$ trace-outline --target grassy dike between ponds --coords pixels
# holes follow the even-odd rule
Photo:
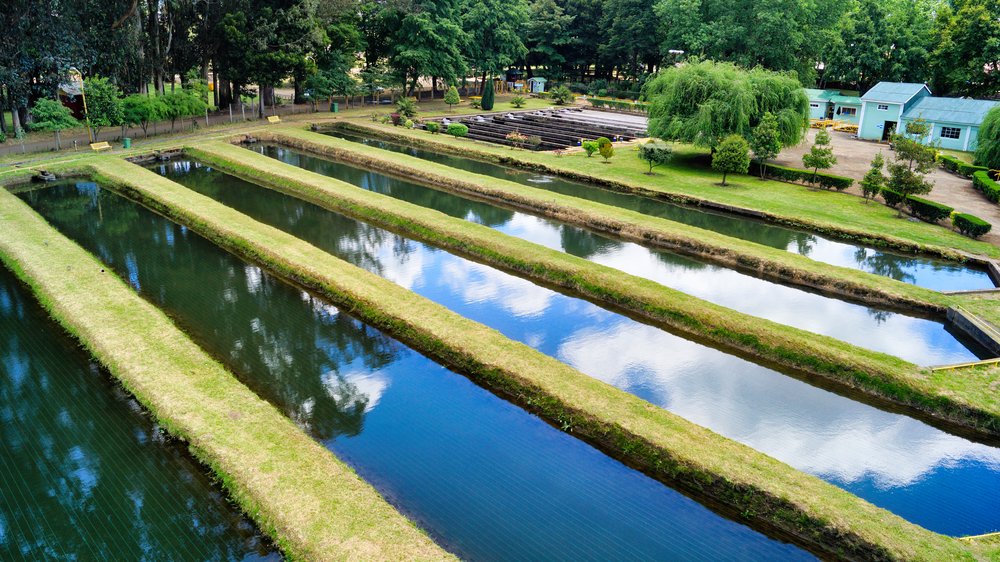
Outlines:
[[[630,394],[588,376],[556,360],[378,276],[350,264],[284,232],[258,222],[230,208],[138,166],[110,158],[93,165],[96,180],[186,226],[235,253],[323,295],[334,304],[371,325],[386,332],[471,379],[642,470],[759,527],[795,538],[801,545],[831,557],[910,560],[983,559],[988,554],[979,547],[927,531],[815,477],[804,474],[772,458],[687,421]]]
[[[720,234],[716,232],[572,196],[543,191],[512,182],[479,175],[421,159],[303,130],[289,130],[278,132],[263,131],[257,134],[258,138],[423,184],[429,187],[513,208],[655,248],[662,249],[697,258],[778,282],[803,286],[876,306],[904,307],[929,312],[941,313],[948,298],[935,291],[858,270],[822,263],[801,255]]]
[[[32,291],[49,313],[90,351],[171,435],[186,441],[193,454],[216,474],[230,495],[291,560],[383,559],[452,559],[356,474],[293,424],[288,418],[247,388],[197,346],[158,309],[144,300],[93,256],[55,230],[17,197],[0,187],[0,258]]]
[[[835,384],[856,389],[873,396],[985,434],[1000,435],[1000,403],[992,397],[988,382],[976,377],[956,375],[957,384],[944,391],[926,379],[925,373],[917,366],[896,357],[858,347],[839,340],[737,312],[666,287],[655,282],[554,250],[430,209],[376,193],[225,143],[218,142],[187,149],[190,154],[218,169],[327,208],[533,280],[558,287],[591,300],[625,310],[652,323],[750,357],[821,376]]]
[[[558,158],[550,152],[513,151],[504,146],[453,137],[443,134],[433,135],[421,130],[411,130],[357,120],[339,120],[329,126],[352,132],[453,154],[551,174],[601,186],[612,190],[754,217],[765,221],[878,247],[925,254],[960,261],[971,255],[1000,258],[1000,248],[988,243],[971,239],[941,226],[898,219],[895,211],[881,204],[864,205],[858,197],[774,181],[762,181],[750,176],[732,176],[731,187],[724,188],[717,186],[720,176],[704,167],[691,165],[689,161],[703,153],[686,145],[677,145],[675,163],[656,169],[657,176],[646,176],[647,167],[630,149],[620,149],[610,165],[602,165],[599,158],[589,158],[575,151]]]

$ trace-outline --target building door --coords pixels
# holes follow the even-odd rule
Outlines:
[[[884,142],[889,140],[892,134],[894,134],[897,125],[897,121],[885,121],[883,125],[883,131],[881,140]]]

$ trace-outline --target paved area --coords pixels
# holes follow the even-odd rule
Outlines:
[[[984,241],[1000,246],[1000,205],[991,202],[972,186],[971,180],[949,172],[941,168],[935,168],[928,176],[935,183],[932,192],[924,197],[950,206],[961,212],[966,212],[980,217],[994,225],[994,231],[983,237]],[[828,172],[853,178],[859,182],[868,170],[872,159],[881,150],[888,162],[894,157],[887,144],[854,139],[847,133],[831,131],[833,150],[839,162]],[[802,168],[802,155],[807,152],[812,145],[816,130],[809,129],[808,140],[797,146],[783,151],[775,161],[776,164]],[[859,196],[862,194],[857,183],[846,192]]]

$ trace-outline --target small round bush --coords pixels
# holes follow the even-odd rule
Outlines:
[[[447,128],[447,133],[457,137],[463,137],[467,136],[468,132],[468,128],[466,125],[459,123],[450,123]]]
[[[599,143],[595,140],[589,140],[587,141],[583,141],[581,146],[587,154],[588,157],[590,157],[599,150]]]
[[[440,124],[436,122],[429,122],[424,125],[426,130],[433,134],[437,134],[440,129]]]
[[[526,98],[522,96],[516,96],[510,100],[511,105],[516,108],[523,108],[526,103]]]
[[[414,127],[414,121],[410,119],[408,119],[404,122],[403,126],[408,129],[413,129]]]

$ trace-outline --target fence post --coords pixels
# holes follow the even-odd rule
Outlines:
[[[209,113],[207,105],[206,106],[205,112],[206,128],[210,127],[209,118]]]

